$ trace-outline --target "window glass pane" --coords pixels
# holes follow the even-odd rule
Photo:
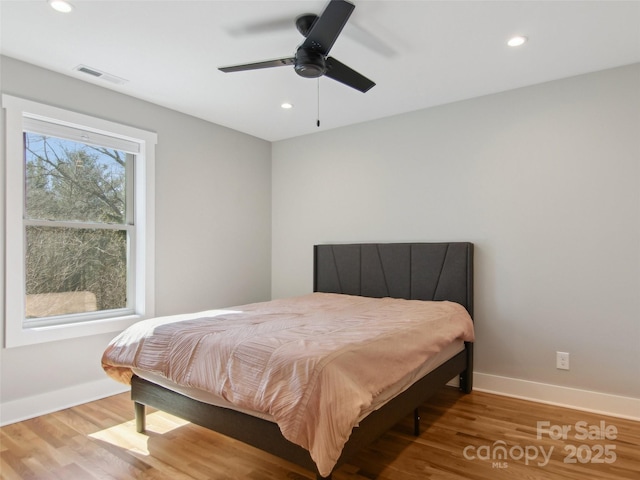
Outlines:
[[[26,317],[29,318],[123,308],[127,307],[127,232],[122,230],[86,229],[53,227],[26,226]]]
[[[79,221],[119,224],[126,224],[126,153],[118,150],[93,146],[64,139],[25,132],[24,137],[26,196],[26,219]]]

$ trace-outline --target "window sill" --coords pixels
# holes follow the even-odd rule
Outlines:
[[[5,336],[5,348],[10,348],[64,340],[108,333],[116,333],[143,319],[142,315],[133,314],[91,321],[48,326],[14,328],[10,328],[10,324],[15,322],[7,322]]]

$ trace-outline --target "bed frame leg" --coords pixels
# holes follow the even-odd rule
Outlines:
[[[134,401],[135,416],[136,422],[136,431],[139,433],[143,433],[146,429],[146,418],[145,405]]]
[[[461,391],[467,394],[471,393],[472,389],[472,383],[470,377],[467,373],[468,372],[463,372],[459,377],[459,387]]]
[[[419,410],[417,407],[414,411],[414,436],[420,436],[420,419]]]
[[[465,342],[465,345],[467,353],[467,363],[466,368],[459,376],[459,386],[460,390],[467,394],[472,393],[473,375],[473,343]]]

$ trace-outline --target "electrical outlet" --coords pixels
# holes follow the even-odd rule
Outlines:
[[[569,370],[569,353],[565,352],[558,352],[560,351],[556,352],[556,368],[559,369],[565,370]]]

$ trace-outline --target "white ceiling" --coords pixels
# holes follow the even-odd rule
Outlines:
[[[45,0],[1,1],[0,5],[1,53],[15,58],[220,124],[270,141],[274,141],[543,82],[640,61],[640,1],[445,1],[355,0],[355,10],[330,54],[376,82],[376,87],[364,94],[325,77],[318,80],[298,77],[291,66],[245,72],[221,73],[217,67],[291,56],[303,39],[294,26],[294,18],[303,13],[322,13],[326,0],[189,1],[121,1],[71,0],[75,7],[69,15],[53,11]],[[72,70],[81,64],[127,80],[120,86]],[[516,49],[506,46],[506,39],[515,34],[527,35],[529,42]],[[292,110],[284,110],[279,107],[284,100],[295,104]],[[321,127],[315,126],[319,104]]]

